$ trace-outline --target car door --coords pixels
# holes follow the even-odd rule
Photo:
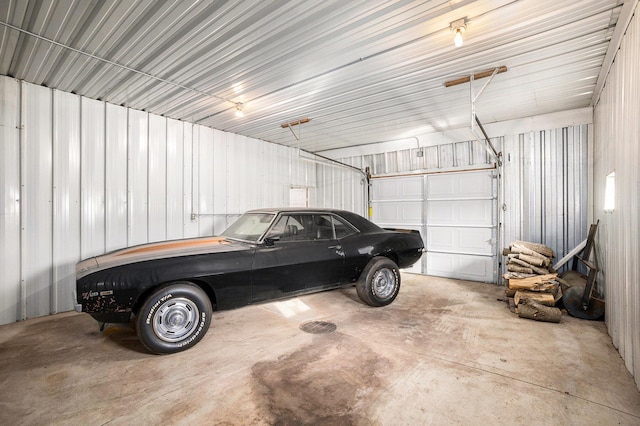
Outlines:
[[[343,280],[344,270],[344,254],[341,246],[336,238],[331,215],[316,213],[287,213],[280,215],[268,233],[265,241],[256,248],[252,272],[252,297],[254,301],[266,300],[284,296],[288,294],[313,288],[328,287]]]

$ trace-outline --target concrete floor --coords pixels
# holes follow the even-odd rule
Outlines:
[[[250,425],[347,424],[378,425],[481,424],[640,425],[640,393],[606,332],[605,325],[564,316],[560,325],[520,319],[497,299],[504,291],[494,285],[403,274],[403,285],[396,302],[385,308],[369,308],[358,301],[355,289],[333,291],[214,314],[212,327],[197,347],[179,354],[158,357],[146,353],[131,328],[111,324],[100,334],[97,323],[85,314],[68,313],[0,326],[0,423],[8,425],[71,424],[86,425],[175,424]],[[338,329],[328,334],[308,334],[298,327],[307,320],[331,321]]]

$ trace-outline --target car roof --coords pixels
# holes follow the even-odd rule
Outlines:
[[[282,208],[269,208],[255,209],[247,211],[247,213],[268,213],[291,212],[314,212],[327,213],[325,212],[334,213],[340,213],[344,211],[337,209],[321,208],[299,207],[284,207]]]
[[[332,213],[337,215],[348,221],[362,232],[372,232],[381,231],[382,229],[367,219],[355,213],[344,210],[337,209],[323,208],[297,207],[284,207],[282,208],[271,208],[255,209],[247,211],[246,213],[268,213],[272,214],[283,213]]]

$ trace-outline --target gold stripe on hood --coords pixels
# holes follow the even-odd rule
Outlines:
[[[217,243],[220,244],[224,244],[226,240],[222,237],[216,237],[212,238],[181,241],[177,241],[154,244],[155,245],[146,245],[142,247],[133,248],[129,250],[124,250],[116,254],[118,256],[126,256],[157,251],[169,251],[177,249],[195,248],[201,246],[209,245]]]

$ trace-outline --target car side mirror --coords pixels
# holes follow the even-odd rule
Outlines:
[[[274,246],[274,244],[275,242],[280,240],[280,237],[278,236],[273,236],[269,237],[266,237],[264,241],[265,245],[265,246],[270,247]]]

